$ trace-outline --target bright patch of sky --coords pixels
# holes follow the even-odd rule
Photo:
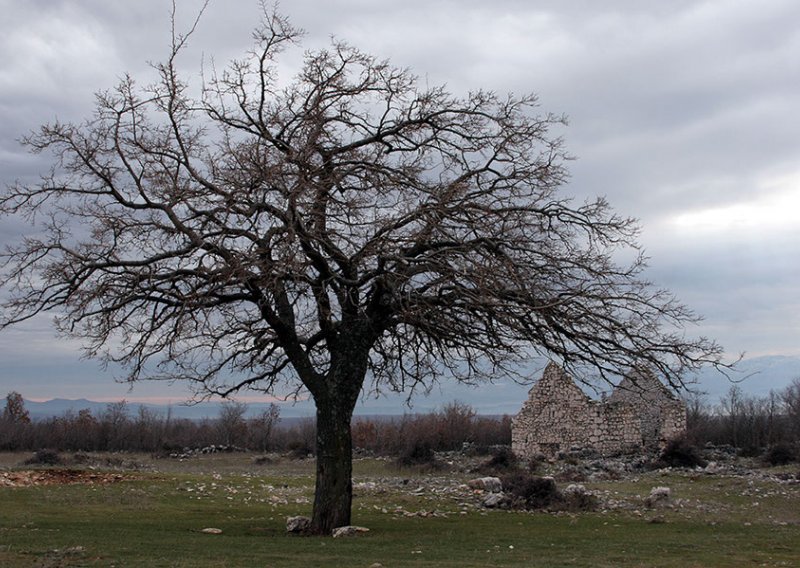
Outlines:
[[[800,223],[797,216],[800,211],[800,173],[789,175],[766,179],[757,186],[751,199],[682,213],[674,216],[671,220],[677,230],[702,234],[737,233],[741,231],[754,231],[771,233],[781,231],[791,231],[800,234]]]

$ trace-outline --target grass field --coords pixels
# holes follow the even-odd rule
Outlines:
[[[89,469],[55,483],[43,478],[33,485],[0,486],[0,566],[45,566],[306,567],[315,566],[368,567],[378,562],[385,567],[418,566],[470,567],[487,566],[567,566],[606,567],[629,566],[800,566],[800,484],[780,482],[771,476],[719,476],[680,472],[652,472],[628,479],[585,484],[613,505],[595,513],[557,514],[484,510],[478,506],[479,498],[461,485],[467,474],[442,472],[419,474],[396,470],[384,460],[357,460],[353,523],[371,528],[366,535],[347,539],[289,536],[285,531],[286,516],[311,513],[313,461],[283,461],[257,466],[247,454],[196,457],[182,462],[138,456],[105,463],[126,469]],[[674,497],[671,507],[655,510],[644,508],[642,500],[654,486],[670,486]],[[0,472],[7,476],[32,468],[18,465],[27,455],[0,455]],[[204,534],[202,528],[221,528],[222,534]]]

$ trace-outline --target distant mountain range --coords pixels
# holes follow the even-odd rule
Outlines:
[[[490,415],[516,414],[526,398],[530,385],[521,385],[509,382],[498,382],[477,387],[444,383],[427,396],[416,396],[408,406],[404,394],[389,394],[374,398],[365,398],[356,409],[356,415],[385,416],[416,412],[430,412],[456,400],[472,406],[478,413]],[[708,402],[714,404],[729,391],[733,385],[738,385],[745,394],[764,396],[771,390],[779,391],[786,388],[793,380],[800,377],[800,357],[784,356],[765,356],[742,360],[728,377],[713,369],[705,369],[696,376],[692,390],[702,393]],[[53,399],[45,402],[26,401],[26,407],[33,418],[43,418],[62,415],[67,412],[77,412],[86,407],[96,416],[107,408],[107,403],[88,400]],[[192,405],[178,404],[168,405],[142,404],[133,402],[128,405],[132,415],[142,406],[162,414],[170,412],[173,417],[194,419],[213,418],[219,415],[221,402],[210,402]],[[294,403],[280,403],[281,417],[294,419],[314,415],[313,402],[305,400]],[[263,403],[248,403],[248,415],[256,415],[270,405]],[[533,378],[539,378],[541,370],[532,371]]]

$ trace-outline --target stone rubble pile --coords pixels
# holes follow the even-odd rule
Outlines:
[[[174,452],[169,454],[169,457],[173,459],[187,459],[201,455],[206,455],[220,453],[247,452],[249,450],[233,445],[213,445],[197,448],[192,448],[186,447],[180,452]]]

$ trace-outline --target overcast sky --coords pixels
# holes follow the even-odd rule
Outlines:
[[[282,11],[307,32],[305,48],[323,47],[332,35],[415,72],[431,85],[445,83],[456,93],[482,88],[503,92],[538,93],[543,110],[569,115],[569,127],[562,132],[568,149],[576,157],[565,193],[580,197],[605,194],[618,212],[641,219],[641,241],[651,259],[648,276],[706,317],[702,325],[687,332],[715,337],[731,355],[800,355],[800,1],[788,0],[645,1],[641,0],[571,1],[457,1],[294,0],[283,2]],[[94,92],[113,86],[126,71],[146,82],[152,75],[146,63],[164,58],[169,41],[169,1],[110,2],[106,0],[0,0],[0,183],[31,178],[48,167],[47,157],[27,155],[16,140],[42,123],[56,119],[77,121],[91,113]],[[78,343],[55,339],[46,318],[0,336],[0,393],[14,389],[29,397],[145,398],[158,395],[181,396],[181,389],[142,383],[131,393],[99,372],[96,365],[78,361]],[[218,65],[242,54],[250,46],[250,32],[260,13],[257,1],[212,1],[181,64],[192,73],[213,56]],[[179,0],[179,27],[189,26],[201,2]],[[13,239],[21,227],[0,223],[0,240]],[[286,64],[295,65],[300,54],[294,54]]]

